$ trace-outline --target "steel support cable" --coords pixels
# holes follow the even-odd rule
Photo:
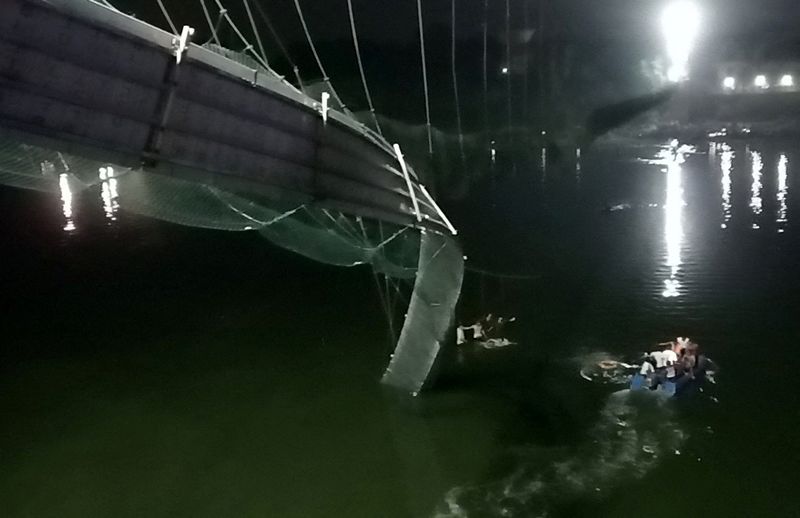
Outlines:
[[[393,240],[401,235],[409,229],[409,227],[403,227],[384,240],[382,227],[380,227],[380,234],[382,241],[375,245],[369,238],[363,223],[363,218],[357,216],[355,220],[359,223],[360,231],[354,225],[346,215],[344,221],[349,229],[341,222],[334,217],[327,208],[321,210],[329,220],[340,230],[342,234],[348,234],[351,239],[350,244],[362,244],[361,249],[369,254],[370,263],[373,268],[373,272],[377,277],[377,272],[375,272],[373,261],[373,256],[380,251]],[[309,212],[307,213],[319,226],[325,226],[314,215]],[[395,286],[395,290],[399,292],[399,288]]]
[[[543,0],[539,0],[537,12],[538,24],[537,67],[537,86],[538,108],[538,118],[541,130],[546,128],[547,120],[545,116],[546,91],[544,81],[544,66],[545,62],[544,41],[545,30],[544,9],[544,5]]]
[[[451,54],[452,74],[457,126],[461,159],[463,166],[466,162],[462,125],[456,66],[456,0],[451,0]]]
[[[528,90],[529,86],[529,32],[529,10],[528,3],[526,0],[523,4],[524,41],[525,47],[523,56],[524,60],[523,83],[523,114],[524,126],[527,126],[529,119],[529,94]]]
[[[383,135],[379,122],[376,115],[371,95],[368,86],[362,61],[355,23],[352,4],[352,0],[347,0],[349,18],[353,41],[357,59],[361,79],[369,109],[376,129],[379,134]]]
[[[214,30],[218,35],[220,32],[220,30],[224,21],[224,14],[222,13],[218,13],[216,21],[214,24],[213,32]],[[221,36],[219,38],[221,41]]]
[[[341,106],[344,110],[347,108],[335,90],[325,69],[312,39],[300,5],[299,0],[294,0],[295,7],[307,40],[319,69],[323,76],[323,80],[327,85],[330,90],[333,97]]]
[[[383,274],[385,288],[388,305],[388,310],[387,315],[390,322],[390,329],[394,342],[398,341],[399,337],[395,334],[393,321],[398,303],[402,298],[407,307],[411,300],[406,297],[401,289],[401,281],[395,279]],[[380,237],[385,242],[394,238],[397,234],[387,239],[384,239],[383,223],[379,220],[378,222]],[[391,286],[395,292],[392,293],[389,288]],[[406,230],[410,227],[406,227],[402,230]]]
[[[218,34],[218,29],[213,22],[205,2],[205,0],[199,0],[205,17],[212,35],[212,38],[215,44],[220,47],[222,46],[219,39]],[[220,17],[218,21],[221,21],[223,14],[224,13],[220,13]]]
[[[292,59],[288,51],[276,30],[271,20],[262,6],[259,0],[254,0],[257,12],[268,28],[273,38],[289,64],[291,66],[296,79],[298,88],[302,88],[303,84],[299,72],[299,68]]]
[[[424,32],[421,0],[417,0],[417,7],[419,31],[421,58],[422,63],[424,94],[425,98],[426,120],[429,154],[433,154],[432,139],[432,132],[430,114],[430,108],[428,84],[426,58],[424,38]]]
[[[298,206],[267,221],[260,220],[251,216],[242,210],[233,206],[230,202],[223,200],[220,194],[220,190],[210,186],[205,186],[205,189],[215,197],[219,201],[224,204],[230,209],[239,215],[250,221],[265,227],[281,221],[293,215],[297,212],[305,207],[305,204]]]
[[[245,10],[247,15],[254,35],[262,57],[264,61],[268,65],[269,61],[266,54],[262,41],[252,14],[248,0],[242,0],[244,5]]]
[[[483,90],[484,130],[488,135],[489,125],[488,94],[488,10],[488,0],[484,0],[484,12],[483,35],[483,71],[482,69]]]
[[[119,12],[117,8],[113,6],[109,0],[101,0],[101,4],[108,8],[113,10]]]
[[[394,321],[392,308],[392,304],[390,298],[388,276],[383,275],[384,284],[382,288],[378,273],[373,266],[372,270],[373,276],[379,296],[381,304],[385,314],[389,328],[390,337],[392,342],[397,342],[397,337],[394,328]],[[365,241],[367,238],[366,230],[363,224],[363,219],[359,218],[358,222],[359,222]],[[383,237],[383,232],[380,220],[378,220],[379,230],[381,238]]]
[[[250,53],[260,65],[277,76],[280,76],[272,70],[264,59],[262,59],[232,20],[220,0],[215,0],[220,12],[225,18],[228,23],[245,46],[244,51]]]
[[[465,265],[465,271],[499,279],[520,280],[525,280],[532,281],[541,279],[544,275],[540,273],[532,274],[505,273],[492,271],[469,265]]]
[[[174,35],[177,35],[178,33],[177,29],[170,16],[162,0],[156,0],[160,9],[171,29]]]
[[[384,273],[385,297],[381,290],[378,274],[372,261],[372,256],[382,251],[384,247],[407,231],[411,227],[404,227],[394,233],[385,239],[381,220],[378,221],[381,242],[374,245],[367,235],[366,229],[363,223],[363,218],[357,217],[356,219],[359,224],[361,232],[360,237],[357,230],[348,218],[344,218],[350,229],[350,234],[356,242],[360,240],[365,244],[364,250],[369,250],[370,256],[370,262],[375,280],[387,318],[390,324],[390,328],[394,341],[398,338],[394,335],[393,317],[397,301],[401,293],[399,282]],[[339,228],[344,232],[348,230],[338,221],[333,217],[327,209],[322,210],[330,220]],[[389,288],[390,284],[395,291],[394,298],[391,297]]]
[[[506,0],[506,62],[507,72],[506,76],[507,80],[507,104],[508,126],[509,133],[510,135],[512,121],[511,82],[511,74],[512,70],[511,63],[510,26],[510,0]]]
[[[321,209],[327,218],[337,227],[341,230],[340,236],[343,234],[349,234],[349,238],[353,240],[350,244],[361,244],[360,249],[365,250],[371,248],[368,241],[360,236],[357,230],[345,215],[344,217],[344,221],[350,229],[345,227],[343,223],[333,217],[328,209]],[[314,215],[309,213],[310,217],[321,226],[324,226],[324,223],[318,220]]]

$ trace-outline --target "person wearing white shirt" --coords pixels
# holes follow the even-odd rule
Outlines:
[[[676,376],[676,367],[675,367],[678,362],[678,356],[676,352],[672,348],[668,348],[663,351],[663,355],[665,363],[666,369],[666,378],[669,380],[673,380]]]
[[[656,373],[654,387],[664,383],[666,381],[674,381],[677,375],[676,366],[678,362],[678,355],[676,350],[683,341],[689,339],[678,338],[678,342],[668,342],[657,344],[665,349],[651,352],[649,356],[654,360]]]
[[[659,370],[665,368],[667,365],[667,359],[664,351],[655,351],[651,352],[648,356],[654,360],[655,364],[655,369]]]
[[[646,358],[642,363],[639,372],[632,381],[632,388],[638,389],[645,388],[649,389],[653,387],[654,380],[656,375],[656,370],[652,359]]]

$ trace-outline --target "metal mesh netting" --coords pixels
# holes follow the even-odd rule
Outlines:
[[[375,271],[394,278],[413,278],[416,272],[419,252],[419,232],[408,227],[399,227],[379,222],[370,221],[323,209],[304,207],[291,217],[261,228],[260,233],[276,244],[321,262],[346,266],[352,266],[360,264],[371,264]]]
[[[187,226],[229,231],[257,230],[263,236],[278,245],[320,262],[342,266],[372,265],[375,271],[396,278],[414,278],[419,250],[419,232],[411,228],[370,220],[308,205],[282,205],[262,199],[255,200],[210,186],[135,169],[124,168],[6,139],[0,145],[0,183],[20,188],[59,193],[65,174],[73,193],[101,183],[113,175],[119,207],[127,211]]]
[[[141,171],[132,171],[118,179],[121,207],[136,213],[184,225],[221,230],[238,231],[255,230],[275,244],[320,262],[341,266],[372,265],[376,271],[395,278],[412,278],[416,272],[419,243],[419,233],[406,227],[371,221],[337,212],[307,205],[282,206],[263,200],[254,200],[209,186]]]
[[[3,137],[0,141],[0,183],[16,187],[58,193],[68,181],[70,194],[98,184],[113,182],[114,202],[127,211],[187,226],[230,231],[254,230],[275,244],[320,262],[342,266],[370,265],[375,273],[394,279],[415,279],[411,301],[396,350],[383,381],[388,384],[416,394],[427,378],[452,319],[463,276],[463,260],[460,248],[453,239],[431,231],[421,233],[418,229],[364,218],[306,204],[291,206],[227,191],[208,185],[134,169],[120,167],[22,143]],[[383,301],[399,293],[390,293],[389,285],[396,290],[398,285],[387,280]],[[392,309],[387,309],[387,317],[393,320]]]
[[[460,294],[464,271],[463,252],[457,242],[451,237],[432,232],[423,232],[420,251],[418,270],[405,322],[393,357],[383,377],[383,382],[416,394],[422,389],[434,364],[440,349],[454,320],[454,309]]]
[[[264,222],[276,217],[280,213],[255,205],[247,208],[246,212],[234,210],[224,198],[224,194],[213,187],[149,173],[138,170],[132,170],[117,178],[120,207],[131,212],[187,226],[230,231],[244,231],[258,228]]]
[[[0,183],[20,188],[55,193],[59,192],[59,185],[63,174],[66,176],[73,190],[81,190],[101,182],[98,171],[104,164],[95,161],[63,154],[59,152],[3,138],[0,142]]]

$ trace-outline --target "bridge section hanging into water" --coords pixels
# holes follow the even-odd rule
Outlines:
[[[242,64],[223,55],[218,49],[191,44],[192,29],[184,27],[180,35],[168,33],[92,0],[3,0],[0,4],[0,142],[18,142],[55,151],[65,165],[62,153],[128,168],[133,185],[152,177],[201,187],[229,209],[263,225],[262,234],[281,245],[304,254],[301,232],[317,237],[324,246],[352,247],[337,264],[370,264],[384,275],[393,270],[377,268],[376,250],[398,245],[399,231],[387,238],[381,226],[374,240],[362,218],[416,231],[418,236],[410,240],[419,257],[413,269],[415,280],[405,323],[383,381],[416,394],[427,379],[452,320],[463,274],[463,256],[451,224],[421,183],[399,149],[343,112],[329,108],[325,94],[320,100],[310,98],[267,68]],[[320,223],[326,217],[339,227],[339,235]],[[261,221],[244,213],[243,208],[260,210]],[[312,221],[303,221],[294,214],[302,208]],[[329,211],[359,219],[334,218]],[[53,166],[41,163],[41,176]],[[363,237],[364,246],[352,244]],[[32,176],[40,176],[35,163]]]

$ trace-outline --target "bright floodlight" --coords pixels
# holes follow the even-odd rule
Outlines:
[[[755,78],[754,83],[756,87],[764,89],[769,87],[767,79],[765,75],[757,75]]]
[[[787,74],[782,76],[780,80],[780,86],[785,87],[793,87],[794,85],[794,80],[792,75]]]
[[[670,65],[667,76],[670,81],[677,82],[687,79],[689,71],[689,59],[696,40],[700,24],[700,13],[698,8],[691,2],[680,0],[669,5],[663,13],[661,22],[664,33]]]
[[[734,90],[736,85],[736,81],[734,77],[729,76],[724,78],[723,83],[723,88],[731,90]]]
[[[505,66],[501,68],[501,73],[504,74],[508,74],[509,70],[509,68]]]

